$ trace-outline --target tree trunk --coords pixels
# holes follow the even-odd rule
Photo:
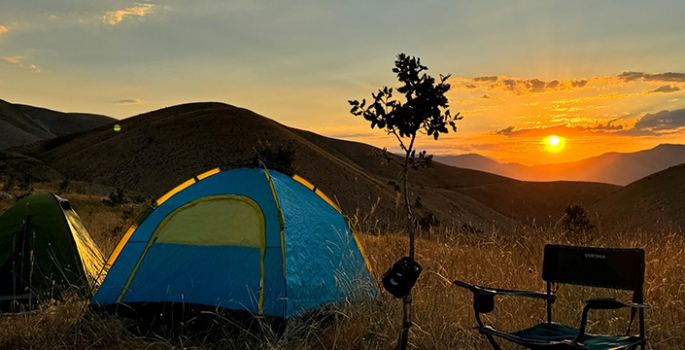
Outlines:
[[[408,187],[409,179],[408,181],[409,170],[408,166],[409,152],[408,152],[403,169],[404,191],[404,202],[407,215],[407,229],[409,237],[409,257],[414,260],[415,254],[415,243],[416,227],[411,206],[409,199]],[[402,327],[396,349],[399,350],[406,350],[408,343],[408,334],[412,324],[412,297],[411,292],[403,298],[403,316]]]
[[[408,343],[408,336],[409,330],[412,325],[412,297],[411,293],[403,298],[403,318],[402,327],[396,350],[406,350]]]

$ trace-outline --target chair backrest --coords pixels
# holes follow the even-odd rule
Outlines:
[[[549,283],[560,283],[625,290],[631,290],[641,295],[644,281],[645,261],[644,249],[635,248],[602,248],[559,245],[546,245],[544,251],[544,257],[542,279]]]

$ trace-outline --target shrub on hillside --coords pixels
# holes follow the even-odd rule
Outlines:
[[[297,167],[295,165],[295,147],[294,143],[291,139],[285,143],[277,143],[274,147],[268,140],[264,141],[258,140],[257,147],[254,148],[255,153],[252,159],[252,164],[254,167],[258,167],[262,164],[268,168],[273,169],[290,176],[294,175],[297,171]]]
[[[595,225],[591,224],[589,219],[587,210],[580,204],[573,204],[575,205],[570,205],[565,208],[565,215],[562,222],[562,227],[566,232],[571,234],[573,238],[582,244],[588,242],[587,233],[595,227]]]

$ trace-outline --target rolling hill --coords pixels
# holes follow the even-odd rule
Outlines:
[[[652,174],[628,185],[613,193],[589,207],[590,212],[596,212],[603,229],[635,230],[639,228],[648,231],[653,231],[677,232],[685,229],[685,163]]]
[[[574,162],[525,166],[516,163],[502,164],[489,158],[473,154],[454,156],[436,156],[435,160],[450,165],[484,171],[521,180],[532,181],[583,181],[609,183],[623,186],[669,167],[685,163],[685,145],[663,144],[652,149],[631,153],[622,153],[612,152]]]
[[[86,130],[115,121],[115,119],[100,115],[80,113],[63,113],[42,108],[18,104],[13,104],[0,99],[0,150],[19,145],[33,142],[44,139],[52,138]]]
[[[396,187],[399,182],[396,168],[382,165],[371,153],[372,147],[364,144],[334,139],[285,126],[245,109],[219,103],[193,103],[171,107],[122,120],[121,131],[116,132],[108,125],[82,133],[42,141],[11,150],[39,159],[49,166],[78,180],[133,190],[157,197],[191,177],[218,166],[230,167],[244,164],[253,157],[259,139],[273,144],[291,142],[295,145],[297,172],[335,199],[346,214],[364,216],[378,203],[372,217],[387,220],[403,217]],[[490,231],[494,228],[512,228],[521,219],[530,224],[547,225],[562,216],[564,207],[572,202],[592,203],[619,189],[614,185],[559,182],[555,183],[528,183],[474,170],[457,168],[437,163],[434,168],[412,175],[412,194],[420,198],[422,215],[433,214],[443,223],[454,223]]]

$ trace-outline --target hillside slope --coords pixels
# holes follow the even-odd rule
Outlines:
[[[46,130],[42,127],[24,116],[20,108],[3,100],[0,100],[0,149],[22,144],[32,142],[46,138],[54,137],[55,135]]]
[[[60,136],[91,129],[103,125],[113,123],[116,119],[103,115],[84,113],[65,113],[38,107],[19,104],[15,104],[28,118],[44,126],[48,131],[56,136]]]
[[[39,140],[52,138],[86,130],[106,124],[112,123],[116,119],[100,115],[80,113],[63,113],[37,107],[10,103],[0,99],[0,150],[15,146],[34,142]]]
[[[603,229],[612,229],[635,230],[639,228],[650,231],[679,231],[685,228],[685,163],[650,175],[631,184],[613,193],[590,207],[590,212],[596,212]]]
[[[133,190],[155,196],[159,196],[191,177],[218,166],[239,166],[252,158],[258,139],[275,144],[291,141],[295,144],[297,172],[338,201],[345,212],[351,216],[359,209],[362,216],[378,202],[375,215],[382,219],[403,217],[395,186],[399,183],[396,167],[382,165],[371,153],[372,147],[364,144],[333,139],[305,131],[290,128],[248,110],[219,103],[193,103],[163,109],[123,120],[119,123],[122,129],[116,133],[109,125],[79,134],[39,142],[16,150],[37,158],[63,173],[68,172],[73,179]],[[512,200],[518,206],[514,218],[526,218],[528,222],[556,220],[562,215],[563,208],[571,202],[592,202],[616,190],[616,186],[601,184],[573,184],[569,185],[526,183],[483,172],[437,164],[434,168],[412,175],[412,195],[420,197],[423,215],[431,213],[444,223],[462,223],[486,230],[496,227],[513,227],[516,221],[509,217]]]

